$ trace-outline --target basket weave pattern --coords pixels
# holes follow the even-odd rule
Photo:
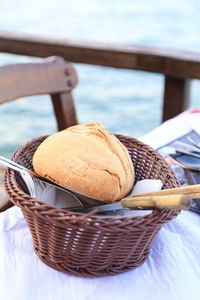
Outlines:
[[[138,266],[145,261],[150,251],[153,239],[160,229],[162,225],[174,218],[180,212],[176,210],[155,210],[149,215],[137,217],[106,217],[99,216],[94,213],[84,214],[53,207],[45,203],[39,201],[29,196],[20,175],[9,169],[6,173],[5,180],[5,184],[10,200],[16,205],[20,207],[26,220],[32,236],[35,252],[43,262],[57,270],[83,276],[99,276],[117,274]],[[179,184],[175,176],[167,164],[160,155],[148,146],[132,138],[127,137],[120,135],[116,135],[128,149],[134,165],[136,174],[136,180],[147,179],[161,179],[164,184],[164,188],[172,188],[178,186]],[[17,150],[13,157],[14,160],[32,170],[32,157],[39,144],[47,137],[40,137],[31,141]]]

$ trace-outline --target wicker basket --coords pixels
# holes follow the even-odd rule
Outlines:
[[[41,202],[29,196],[20,175],[10,169],[6,171],[5,184],[10,200],[16,205],[20,207],[26,220],[32,236],[35,252],[44,263],[57,270],[83,276],[97,276],[117,274],[138,266],[146,260],[150,251],[152,242],[162,225],[174,218],[180,212],[176,210],[155,210],[150,215],[129,218],[125,217],[98,216],[93,213],[87,214],[71,212],[67,210],[56,208]],[[168,165],[160,155],[148,146],[132,138],[127,137],[120,135],[116,135],[128,149],[135,167],[136,175],[136,180],[147,179],[161,179],[164,184],[164,188],[172,188],[179,185],[178,181]],[[39,144],[47,137],[40,137],[31,141],[17,150],[12,159],[29,168],[32,168],[32,157]]]

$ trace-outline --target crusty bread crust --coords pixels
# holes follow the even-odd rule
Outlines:
[[[133,185],[134,179],[134,168],[127,149],[115,136],[107,131],[99,124],[85,124],[83,125],[76,125],[54,134],[45,139],[38,148],[33,157],[33,165],[34,169],[38,174],[47,178],[70,190],[78,193],[98,200],[111,202],[120,199],[128,194]]]

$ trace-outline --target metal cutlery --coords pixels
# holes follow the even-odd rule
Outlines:
[[[200,170],[200,159],[198,157],[186,154],[180,153],[176,153],[174,154],[172,153],[168,155],[171,157],[175,164],[177,164],[183,168],[184,169],[192,170],[195,171],[199,172]]]
[[[0,157],[0,163],[2,166],[9,167],[16,171],[20,173],[23,179],[26,184],[28,190],[31,196],[35,197],[35,187],[32,179],[31,172],[27,171],[28,170],[24,167],[8,159],[1,156]]]
[[[112,211],[112,212],[117,214],[118,211],[127,209],[132,210],[144,210],[146,211],[158,209],[187,209],[191,204],[191,197],[187,195],[176,194],[174,195],[156,195],[152,196],[147,193],[145,197],[140,195],[128,197],[114,203],[97,206],[89,207],[91,208],[81,209],[77,208],[73,209],[73,211],[80,212],[89,212],[95,209],[97,213],[103,213]]]
[[[180,141],[175,141],[170,145],[170,149],[172,149],[171,153],[169,153],[169,156],[173,159],[175,163],[180,165],[182,168],[190,170],[200,171],[200,149],[193,145]],[[191,137],[190,140],[194,141],[193,140]],[[189,141],[189,136],[188,135],[188,139]],[[175,150],[175,152],[172,151]]]
[[[190,143],[199,149],[200,149],[200,141],[199,143],[194,140],[191,136],[188,136],[187,138]]]
[[[19,164],[4,157],[0,156],[0,164],[3,166],[8,167],[20,173],[24,181],[31,196],[38,199],[38,200],[47,202],[50,204],[58,204],[58,207],[66,208],[70,207],[71,208],[79,207],[84,208],[83,202],[74,194],[70,191],[61,187],[46,179],[37,175],[34,171],[30,170]],[[46,200],[51,198],[50,203]]]
[[[196,147],[192,145],[185,143],[181,141],[175,141],[175,142],[171,144],[171,148],[172,148],[177,152],[183,154],[184,154],[195,157],[200,159],[200,149],[199,149]]]
[[[91,208],[87,208],[86,211],[87,212],[91,211],[91,209],[96,209],[98,213],[104,212],[108,211],[113,210],[113,211],[123,209],[143,210],[162,209],[187,209],[192,205],[192,200],[200,197],[200,184],[197,185],[187,186],[161,190],[162,191],[148,193],[137,195],[132,195],[124,198],[117,202],[109,204],[98,206],[94,206]],[[75,211],[79,211],[83,212],[83,209],[75,209]]]
[[[162,190],[158,192],[154,192],[137,195],[132,195],[124,198],[119,201],[114,203],[108,204],[91,205],[90,207],[85,207],[80,199],[75,195],[68,190],[47,181],[42,178],[35,173],[20,165],[3,157],[0,157],[0,164],[4,165],[17,171],[22,175],[29,190],[30,194],[33,192],[33,188],[37,181],[50,186],[57,190],[64,192],[65,199],[65,203],[67,204],[69,196],[72,196],[73,200],[73,205],[70,204],[67,208],[75,211],[84,212],[89,212],[94,209],[98,213],[105,213],[111,211],[126,209],[137,210],[162,209],[170,209],[174,208],[181,209],[187,209],[191,204],[192,199],[200,197],[200,185],[195,185]]]

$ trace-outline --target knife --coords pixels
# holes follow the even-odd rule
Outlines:
[[[75,211],[84,212],[89,212],[94,209],[98,213],[102,213],[111,211],[115,211],[123,209],[143,210],[162,209],[186,209],[190,207],[193,199],[200,197],[200,184],[195,185],[186,186],[168,189],[160,190],[162,191],[148,193],[137,195],[132,195],[124,198],[120,201],[109,204],[105,204],[91,207],[86,209],[75,209]]]
[[[186,143],[179,141],[177,141],[175,142],[171,145],[171,147],[176,150],[175,151],[182,154],[186,154],[200,159],[200,150],[197,148],[193,146]]]

